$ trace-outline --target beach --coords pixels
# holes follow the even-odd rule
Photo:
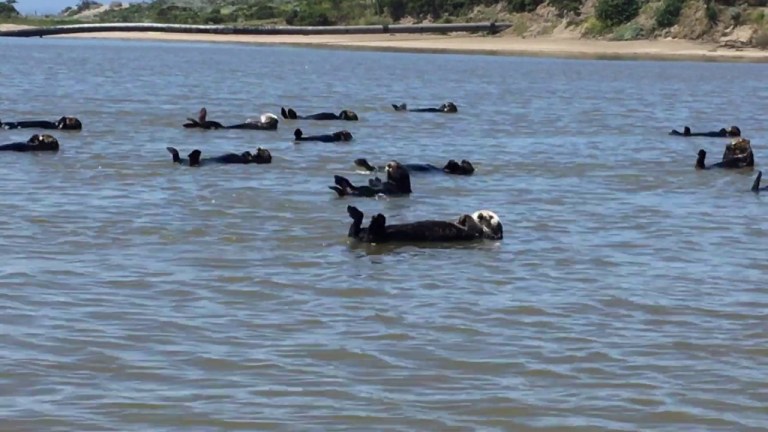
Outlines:
[[[518,55],[569,58],[641,59],[676,60],[740,61],[757,62],[768,61],[768,51],[747,48],[739,49],[720,47],[716,44],[684,40],[657,40],[609,41],[582,39],[571,34],[530,38],[523,38],[507,34],[494,35],[450,34],[446,35],[430,34],[320,35],[226,35],[150,32],[103,32],[49,36],[60,38],[100,38],[136,40],[189,41],[265,44],[273,44],[393,51],[491,54],[496,55]],[[17,25],[0,25],[0,31],[21,28]]]

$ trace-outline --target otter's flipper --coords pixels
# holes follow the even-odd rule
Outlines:
[[[760,184],[762,175],[762,171],[759,171],[756,178],[755,178],[751,191],[756,192],[754,193],[759,193],[760,189]]]
[[[296,128],[294,132],[294,136],[295,140],[299,140],[302,138],[303,134],[302,130],[300,128]]]
[[[347,211],[349,215],[353,220],[357,222],[358,221],[362,223],[365,214],[356,207],[349,205],[347,207]]]
[[[354,189],[354,187],[350,181],[346,178],[342,176],[336,175],[334,175],[334,182],[336,185],[348,190],[350,190]]]
[[[407,111],[407,107],[406,103],[401,103],[400,105],[392,104],[392,108],[393,107],[395,111]]]
[[[296,112],[296,111],[291,108],[289,108],[288,111],[288,115],[290,119],[297,119],[299,118]]]
[[[360,234],[362,230],[362,225],[364,218],[364,213],[357,208],[353,206],[348,205],[347,210],[348,214],[353,221],[349,229],[348,233],[348,237],[357,238]]]
[[[174,163],[182,163],[178,150],[173,147],[166,147],[167,151],[172,154],[172,158]]]
[[[201,124],[196,120],[191,118],[187,118],[187,121],[190,123],[185,123],[183,126],[183,127],[188,128],[196,128],[201,127]]]
[[[289,119],[288,113],[284,107],[281,107],[281,116],[285,119]]]
[[[347,195],[345,190],[338,186],[329,186],[329,188],[337,193],[339,197],[343,197]]]
[[[201,151],[197,149],[195,149],[188,155],[189,161],[190,166],[199,166],[200,164],[201,155]]]

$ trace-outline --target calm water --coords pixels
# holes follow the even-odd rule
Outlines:
[[[699,147],[718,159],[725,140],[667,137],[670,128],[714,129],[736,123],[753,143],[759,169],[766,158],[768,91],[765,65],[667,62],[617,62],[340,51],[242,45],[41,39],[0,39],[1,119],[80,117],[86,127],[81,133],[55,132],[63,148],[57,155],[2,154],[0,190],[5,210],[0,214],[0,431],[328,430],[381,431],[755,431],[768,429],[767,198],[748,192],[755,172],[697,172],[692,168]],[[354,202],[369,216],[381,211],[394,221],[455,217],[484,207],[496,211],[505,223],[505,241],[441,248],[359,246],[348,243],[346,205]],[[388,199],[338,198],[327,187],[337,173],[365,183],[351,162],[356,157],[441,164],[449,158],[473,160],[478,171],[472,178],[414,175],[412,197]],[[282,104],[303,113],[355,109],[361,122],[281,122],[278,131],[192,131],[180,125],[205,105],[212,119],[232,124],[267,111],[277,113]],[[212,154],[265,147],[274,155],[273,165],[189,167],[172,166],[166,145]],[[348,144],[292,144],[292,131],[298,124],[309,134],[350,128],[356,140]],[[459,103],[457,116],[393,113],[390,102],[430,107],[448,99]],[[0,131],[0,143],[24,140],[37,131]]]

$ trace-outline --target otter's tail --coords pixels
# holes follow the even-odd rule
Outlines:
[[[407,111],[407,107],[406,103],[401,103],[400,105],[392,104],[392,108],[393,107],[395,111]]]
[[[759,171],[752,186],[751,191],[756,192],[754,193],[759,193],[760,189],[760,184],[762,175],[762,171]]]
[[[302,129],[298,128],[294,130],[294,137],[297,141],[301,139],[303,135]]]
[[[172,154],[172,158],[174,163],[181,163],[181,158],[180,158],[178,150],[173,147],[166,147],[167,151]]]
[[[195,149],[188,155],[190,166],[199,166],[200,164],[201,155],[201,151],[197,149]]]

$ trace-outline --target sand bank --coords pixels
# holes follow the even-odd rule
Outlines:
[[[715,44],[680,40],[629,41],[619,42],[582,39],[571,37],[554,37],[522,38],[504,34],[491,36],[461,34],[445,35],[406,34],[390,35],[314,35],[310,36],[294,35],[224,35],[144,32],[111,32],[107,33],[88,33],[53,36],[59,38],[102,38],[136,40],[188,41],[299,45],[332,48],[348,48],[376,50],[423,52],[449,52],[506,55],[517,55],[574,58],[654,59],[673,60],[745,61],[754,62],[768,61],[768,51],[753,49],[738,50],[719,47]],[[0,25],[0,30],[18,28],[20,26]]]

